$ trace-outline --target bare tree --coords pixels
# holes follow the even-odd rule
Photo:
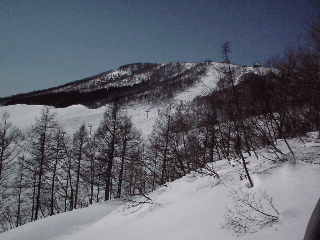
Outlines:
[[[99,171],[95,168],[99,167],[96,163],[96,147],[95,138],[93,137],[89,137],[88,146],[87,157],[87,161],[89,161],[89,171],[88,171],[84,174],[86,175],[85,177],[87,178],[90,185],[90,196],[89,203],[92,204],[93,204],[94,191],[94,187],[96,182],[96,172],[98,172]]]
[[[49,169],[52,174],[51,183],[51,187],[50,208],[50,215],[54,215],[55,201],[55,195],[57,191],[61,188],[57,189],[57,182],[60,186],[61,180],[60,182],[61,174],[60,167],[66,156],[65,155],[64,147],[63,143],[64,139],[64,134],[63,130],[58,127],[57,127],[56,131],[52,134],[54,134],[52,140],[53,141],[52,146],[51,160],[49,163]]]
[[[122,140],[119,142],[120,146],[120,162],[118,178],[118,182],[117,197],[119,198],[121,197],[122,189],[122,185],[125,175],[125,170],[129,170],[126,166],[129,159],[130,161],[130,157],[136,153],[140,144],[140,135],[138,131],[134,128],[130,118],[124,116],[122,121],[120,125],[119,133],[121,137]]]
[[[49,148],[51,150],[52,138],[57,125],[56,120],[54,114],[50,113],[50,108],[46,107],[42,111],[40,118],[36,120],[36,124],[28,131],[27,136],[28,134],[27,140],[28,142],[26,150],[32,155],[32,159],[31,163],[33,170],[35,179],[33,180],[37,181],[34,186],[35,188],[35,211],[33,220],[37,220],[39,217],[39,213],[41,206],[42,202],[41,202],[43,182],[46,173],[48,169],[48,164],[50,156]]]
[[[73,165],[73,160],[72,147],[70,146],[72,141],[68,135],[67,137],[63,131],[62,136],[62,143],[64,151],[66,157],[63,163],[62,164],[62,169],[64,170],[65,174],[64,180],[65,184],[63,188],[64,188],[64,204],[65,208],[64,210],[66,213],[67,209],[68,204],[69,206],[69,211],[73,210],[74,204],[74,194],[73,177],[73,173],[72,169]],[[66,202],[69,201],[69,204]]]
[[[1,187],[4,183],[5,178],[12,162],[19,154],[20,153],[19,148],[19,144],[22,138],[22,136],[19,130],[12,125],[8,120],[10,116],[9,113],[5,112],[2,117],[1,121],[0,122],[0,185]]]
[[[153,131],[149,139],[150,143],[150,147],[154,149],[157,153],[158,161],[157,166],[159,170],[158,176],[160,180],[160,184],[162,185],[169,181],[169,171],[173,170],[169,168],[169,142],[172,138],[170,134],[171,134],[172,114],[171,112],[172,106],[171,102],[165,110],[161,112],[153,128]]]
[[[118,153],[117,151],[117,147],[121,138],[119,134],[121,122],[123,121],[123,115],[120,111],[119,102],[115,101],[110,108],[108,108],[104,114],[103,120],[102,120],[98,129],[97,130],[95,138],[97,143],[98,159],[101,164],[101,169],[100,173],[105,179],[105,195],[104,199],[109,201],[111,197],[112,187],[112,172],[114,164],[114,160]]]
[[[227,81],[230,86],[230,94],[229,97],[233,98],[229,100],[229,112],[228,110],[230,121],[234,124],[235,136],[234,140],[235,142],[235,151],[241,160],[245,173],[245,175],[248,179],[251,186],[253,187],[253,182],[248,171],[247,164],[242,152],[243,146],[242,148],[243,143],[242,138],[244,138],[244,142],[248,153],[250,156],[250,150],[251,150],[247,133],[247,129],[245,125],[243,113],[239,101],[239,94],[235,86],[235,79],[229,58],[230,48],[230,44],[231,43],[227,42],[222,45],[222,54],[226,68],[223,71],[225,77]]]
[[[23,155],[19,160],[20,160],[18,163],[18,173],[19,173],[16,177],[15,186],[18,190],[18,199],[17,206],[16,223],[16,227],[21,226],[22,222],[21,216],[22,202],[24,201],[23,198],[23,188],[25,188],[24,177],[24,168],[25,160]]]
[[[255,193],[246,192],[241,189],[238,191],[231,189],[230,196],[233,200],[234,205],[231,209],[227,207],[224,216],[225,222],[225,226],[232,229],[234,231],[239,235],[245,233],[249,233],[256,232],[257,230],[271,225],[279,220],[279,212],[275,207],[273,203],[273,199],[265,192],[261,193],[261,191],[257,197]]]
[[[76,162],[75,163],[76,181],[75,188],[75,192],[74,207],[76,210],[77,206],[79,193],[80,175],[81,177],[82,166],[86,157],[87,152],[88,140],[88,132],[87,132],[85,124],[82,124],[79,130],[74,134],[73,141],[73,154]]]

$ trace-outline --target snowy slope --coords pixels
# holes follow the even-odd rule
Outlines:
[[[212,62],[206,66],[206,74],[200,77],[200,80],[194,85],[190,88],[185,91],[178,94],[175,98],[175,100],[186,102],[191,101],[198,96],[204,96],[209,94],[217,90],[217,83],[222,76],[223,76],[222,71],[223,73],[224,64]],[[264,68],[242,67],[235,65],[231,65],[232,68],[239,69],[235,71],[235,84],[237,84],[237,81],[243,73],[253,72],[259,74],[264,74],[271,69]]]
[[[133,207],[121,206],[110,213],[113,204],[100,215],[104,217],[90,226],[88,222],[78,231],[71,230],[66,228],[67,224],[76,225],[71,221],[59,226],[58,222],[73,219],[77,221],[81,211],[85,211],[89,214],[96,213],[97,205],[86,209],[65,213],[28,224],[0,235],[0,239],[99,239],[122,240],[190,240],[199,239],[204,240],[223,239],[257,240],[255,239],[278,240],[286,239],[295,240],[301,240],[314,207],[320,196],[320,165],[307,163],[299,160],[294,166],[287,161],[278,161],[267,149],[258,152],[259,156],[259,161],[253,156],[248,158],[250,162],[250,170],[255,185],[252,189],[245,187],[246,182],[239,180],[239,167],[231,167],[226,160],[218,161],[214,166],[220,174],[220,182],[210,176],[193,173],[159,188],[148,196],[153,200],[141,206]],[[272,226],[268,226],[253,233],[249,233],[238,236],[231,230],[224,227],[224,220],[225,206],[233,208],[233,201],[228,197],[231,189],[238,190],[242,188],[244,192],[257,193],[267,191],[268,195],[273,198],[273,203],[280,214],[279,221]],[[320,163],[320,156],[313,154],[320,149],[319,144],[310,142],[306,145],[300,141],[294,139],[289,142],[297,158],[304,160],[311,160]],[[279,140],[278,145],[284,152],[289,152],[283,142]],[[268,158],[274,159],[275,161],[266,160]],[[40,226],[46,226],[38,230]],[[53,225],[54,231],[50,230]]]
[[[93,110],[80,105],[76,105],[65,108],[52,108],[51,112],[56,114],[57,119],[61,124],[67,133],[72,134],[84,123],[87,124],[92,124],[93,128],[98,126],[103,116],[104,110],[105,112],[105,107]],[[26,105],[13,105],[11,106],[5,106],[0,108],[0,117],[4,112],[8,112],[10,115],[9,121],[15,126],[24,132],[28,130],[36,121],[36,118],[39,118],[42,110],[44,106]]]
[[[142,208],[134,212],[136,209],[129,209],[119,208],[92,226],[77,233],[70,235],[67,239],[106,239],[104,238],[121,240],[129,239],[133,240],[144,239],[167,240],[172,239],[176,240],[213,239],[244,239],[248,240],[261,239],[279,240],[286,239],[296,240],[302,239],[310,216],[316,203],[320,196],[320,169],[319,165],[313,165],[300,162],[295,165],[291,165],[287,162],[273,164],[269,162],[259,165],[263,160],[261,155],[260,161],[255,161],[254,157],[250,157],[255,186],[251,189],[244,187],[245,182],[240,182],[237,171],[228,164],[226,160],[218,162],[216,167],[220,168],[221,182],[219,183],[211,177],[191,174],[171,183],[166,187],[162,187],[149,196],[155,204],[144,204]],[[225,207],[233,207],[233,202],[229,197],[231,188],[238,190],[240,188],[247,192],[261,192],[266,191],[274,200],[274,205],[280,213],[280,221],[271,227],[267,227],[252,234],[237,235],[229,229],[223,228]],[[312,149],[301,149],[303,144],[295,141],[290,143],[294,146],[294,151],[301,157]],[[262,151],[262,155],[268,154]]]
[[[56,114],[57,119],[59,123],[63,126],[64,130],[70,135],[76,132],[82,124],[86,124],[87,128],[90,124],[92,127],[92,132],[94,132],[98,127],[103,117],[104,112],[108,106],[103,107],[96,109],[89,109],[81,105],[75,105],[65,108],[52,108],[51,112]],[[9,121],[15,126],[25,133],[30,128],[32,124],[35,124],[37,118],[39,118],[42,110],[45,106],[25,105],[14,105],[8,106],[0,107],[0,116],[2,117],[3,113],[8,112],[10,115]],[[146,136],[150,134],[152,130],[152,127],[158,114],[158,108],[151,108],[147,106],[140,106],[132,107],[128,106],[125,111],[126,111],[128,115],[132,117],[132,120],[137,129],[141,131],[144,136]],[[150,110],[147,119],[147,114],[146,110]]]
[[[216,63],[208,66],[206,74],[200,78],[200,81],[190,88],[176,96],[176,99],[184,102],[193,100],[196,96],[202,96],[210,94],[211,92],[216,90],[216,83],[218,82],[220,74],[220,73],[215,69],[219,67],[219,63]]]
[[[79,231],[88,227],[101,219],[118,207],[123,203],[119,201],[110,201],[106,203],[105,202],[98,204],[93,205],[87,208],[78,209],[68,212],[41,219],[31,223],[28,223],[11,231],[0,234],[0,239],[8,239],[16,240],[20,239],[27,240],[39,240],[50,239],[65,238],[69,235],[75,232]]]
[[[52,112],[55,112],[58,120],[64,128],[67,133],[72,134],[81,126],[81,124],[91,125],[93,131],[97,128],[102,118],[107,106],[96,109],[89,109],[81,105],[76,105],[63,108],[52,108]],[[171,102],[178,104],[181,102],[190,102],[197,96],[203,96],[209,94],[216,89],[220,74],[219,70],[223,64],[220,63],[211,63],[207,65],[205,75],[201,76],[198,82],[191,87],[182,92],[178,93],[172,100]],[[144,137],[150,135],[154,123],[159,111],[165,106],[165,103],[156,106],[154,105],[128,105],[125,107],[128,115],[132,117],[132,120],[137,129],[141,131]],[[11,116],[9,120],[17,127],[23,131],[26,131],[31,125],[35,123],[35,118],[40,116],[43,106],[27,105],[17,104],[19,105],[4,106],[0,108],[0,117],[4,112],[8,112]],[[117,70],[108,74],[111,76],[118,76],[129,73],[128,71],[122,70]],[[188,70],[196,65],[195,63],[182,63],[184,70]],[[242,69],[240,72],[258,71],[259,70],[248,67]],[[261,67],[260,72],[266,71],[267,70]],[[168,65],[169,64],[164,64],[159,67]],[[81,84],[82,89],[86,87]],[[147,109],[149,111],[147,119]],[[90,80],[94,82],[95,80]]]

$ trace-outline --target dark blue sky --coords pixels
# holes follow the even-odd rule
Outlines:
[[[167,63],[176,61],[195,62],[206,60],[220,61],[220,45],[226,41],[230,41],[232,51],[230,57],[232,62],[241,65],[251,65],[256,61],[263,63],[266,59],[282,53],[286,47],[303,40],[305,33],[303,25],[309,13],[313,12],[313,5],[307,0],[202,0],[91,0],[0,0],[0,97],[52,87],[114,69],[126,64],[137,62]]]

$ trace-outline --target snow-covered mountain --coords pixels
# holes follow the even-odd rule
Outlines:
[[[76,81],[60,86],[49,89],[24,94],[20,94],[0,99],[0,105],[24,104],[35,105],[49,105],[57,107],[65,107],[73,105],[80,104],[93,108],[100,107],[117,99],[121,99],[125,102],[150,102],[159,104],[165,100],[176,98],[180,100],[189,100],[200,94],[201,95],[214,91],[216,87],[216,83],[221,75],[225,64],[208,61],[204,62],[192,63],[177,62],[162,64],[143,63],[129,64],[112,71],[105,72],[85,79]],[[265,71],[264,68],[243,67],[232,65],[234,72],[236,78],[246,72],[253,71]],[[190,89],[196,88],[196,91]]]
[[[287,160],[292,158],[287,145],[282,139],[275,142],[279,153],[266,148],[257,150],[249,156],[244,153],[254,185],[253,189],[248,187],[247,180],[240,180],[243,169],[238,159],[225,159],[207,164],[207,170],[189,173],[180,179],[165,184],[143,197],[135,199],[137,202],[126,202],[118,200],[96,203],[89,207],[59,214],[32,222],[1,234],[0,239],[112,239],[116,240],[171,239],[249,239],[302,239],[312,211],[320,195],[319,183],[320,159],[317,153],[320,146],[317,140],[310,135],[295,139],[287,140],[297,160],[296,165]],[[170,103],[173,110],[182,103],[192,102],[196,97],[209,95],[217,90],[217,84],[223,75],[224,64],[206,61],[199,63],[139,64],[130,64],[102,74],[55,88],[11,97],[1,101],[5,105],[21,100],[21,104],[10,105],[0,107],[0,117],[7,111],[10,115],[10,122],[25,133],[41,114],[44,104],[50,102],[56,107],[51,110],[67,134],[72,136],[83,123],[92,133],[97,129],[110,102],[116,99],[122,101],[124,110],[145,139],[150,135],[161,111]],[[257,199],[253,203],[265,211],[276,216],[275,220],[261,227],[259,220],[244,227],[248,232],[235,233],[232,229],[234,225],[227,224],[228,208],[233,213],[238,210],[233,199],[235,191],[245,199]],[[254,72],[262,74],[269,70],[264,68],[231,66],[236,82],[243,73]],[[213,177],[208,168],[219,173],[219,179]],[[33,101],[45,102],[32,105]],[[249,217],[257,217],[255,211]]]
[[[11,123],[24,132],[35,121],[35,117],[39,117],[44,104],[53,106],[58,119],[68,133],[73,134],[84,123],[91,127],[93,131],[98,127],[108,103],[110,103],[118,93],[124,99],[126,111],[131,118],[136,128],[140,130],[144,136],[149,135],[159,112],[170,101],[178,104],[181,102],[190,102],[197,97],[207,95],[213,92],[217,89],[217,83],[222,75],[224,64],[207,61],[198,63],[181,63],[155,64],[147,63],[129,64],[121,67],[116,70],[107,72],[81,80],[69,83],[55,88],[24,94],[17,95],[1,99],[0,101],[4,106],[0,108],[0,117],[5,112],[9,112]],[[254,72],[264,73],[269,70],[265,68],[244,67],[232,65],[237,80],[243,73]],[[80,94],[73,98],[75,93]],[[76,100],[80,95],[81,99]],[[87,93],[91,95],[84,95]]]

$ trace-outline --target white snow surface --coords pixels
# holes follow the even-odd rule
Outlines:
[[[290,239],[302,239],[311,213],[320,195],[319,182],[319,166],[303,164],[292,166],[286,163],[272,170],[268,169],[267,172],[252,174],[256,185],[251,189],[244,188],[244,183],[240,182],[237,175],[233,170],[224,175],[219,185],[212,177],[191,174],[160,188],[149,196],[153,200],[153,204],[144,204],[140,210],[121,208],[117,209],[95,224],[88,228],[70,235],[65,239],[111,239],[124,240],[128,239],[137,240],[143,239],[168,240],[190,240],[199,239],[203,240],[222,239],[244,239],[248,240],[265,239],[275,240]],[[223,216],[226,206],[232,207],[232,201],[228,196],[230,190],[241,188],[250,192],[267,191],[269,195],[273,197],[275,206],[280,213],[280,221],[271,227],[267,227],[252,234],[237,235],[229,229],[223,227],[224,221]],[[222,170],[230,167],[225,160],[218,163]]]
[[[254,184],[254,188],[246,188],[247,182],[239,180],[240,167],[235,159],[233,168],[226,159],[211,164],[218,172],[220,176],[220,181],[210,176],[192,172],[184,177],[159,188],[148,195],[153,203],[146,203],[137,207],[129,207],[125,205],[118,207],[122,203],[111,201],[104,204],[96,204],[88,208],[65,213],[39,220],[14,229],[0,235],[0,239],[67,239],[72,240],[88,239],[129,240],[192,240],[196,239],[207,240],[211,239],[223,240],[227,239],[254,240],[258,239],[271,240],[281,240],[285,239],[296,240],[302,239],[312,211],[320,196],[320,165],[307,163],[306,160],[320,163],[320,158],[317,154],[320,149],[319,144],[310,142],[306,145],[301,140],[293,139],[288,141],[298,160],[296,164],[291,164],[287,161],[278,159],[267,149],[263,149],[257,152],[259,160],[253,155],[247,158],[250,163],[249,168]],[[241,189],[245,192],[257,193],[267,191],[268,195],[273,198],[273,204],[280,214],[279,221],[272,226],[268,226],[254,233],[239,235],[224,226],[224,215],[226,206],[232,209],[233,203],[229,196],[231,188],[237,190]],[[277,145],[286,155],[290,154],[283,140],[278,140]]]
[[[55,113],[58,121],[62,125],[64,129],[67,133],[72,134],[76,132],[83,123],[92,125],[93,129],[97,128],[102,119],[103,115],[105,111],[106,107],[104,107],[97,109],[89,109],[81,105],[75,105],[70,107],[62,108],[52,108],[51,113]],[[41,112],[44,106],[38,105],[27,105],[17,104],[19,105],[5,106],[0,108],[0,118],[4,112],[8,112],[10,115],[9,121],[15,126],[19,128],[22,132],[26,132],[27,130],[31,128],[31,125],[36,123],[36,118],[39,118],[41,116]]]
[[[75,105],[64,108],[52,108],[50,113],[55,113],[58,121],[66,132],[71,135],[77,131],[82,124],[84,124],[90,129],[88,126],[92,125],[92,134],[97,129],[103,117],[105,111],[108,106],[106,106],[96,109],[88,109],[87,107],[80,105]],[[3,113],[8,112],[10,115],[9,121],[15,126],[25,133],[31,128],[32,124],[36,124],[36,118],[41,117],[41,112],[44,106],[38,105],[24,105],[20,104],[16,105],[0,107],[0,118],[2,117]],[[137,106],[127,106],[124,111],[131,117],[134,125],[142,134],[142,136],[146,137],[151,134],[153,125],[158,115],[158,110],[162,110],[163,106],[157,107],[151,107],[141,105]],[[147,115],[147,111],[149,111]]]
[[[35,221],[24,225],[7,232],[0,234],[0,239],[7,240],[16,240],[20,239],[27,240],[35,240],[58,239],[63,239],[67,238],[67,236],[83,229],[85,229],[99,220],[104,217],[122,204],[124,204],[120,201],[111,200],[113,201],[104,202],[99,204],[95,204],[86,208],[78,209],[68,212],[61,214],[56,215]]]
[[[209,94],[216,90],[216,83],[218,82],[220,74],[219,71],[216,70],[216,66],[214,65],[209,65],[207,71],[205,75],[201,77],[200,81],[193,86],[187,90],[177,95],[175,99],[181,101],[185,102],[188,101],[192,101],[195,97],[200,96],[208,95]]]
[[[206,74],[203,76],[201,76],[199,81],[191,87],[185,91],[178,94],[175,98],[175,100],[185,102],[192,101],[195,97],[200,96],[205,96],[217,90],[217,84],[219,80],[223,75],[223,68],[224,64],[220,63],[213,62],[207,66]],[[239,68],[236,72],[235,80],[235,84],[237,84],[240,77],[243,73],[253,72],[257,74],[264,74],[270,70],[273,70],[266,68],[262,67],[258,68],[248,67],[242,67],[232,64],[230,68]]]

